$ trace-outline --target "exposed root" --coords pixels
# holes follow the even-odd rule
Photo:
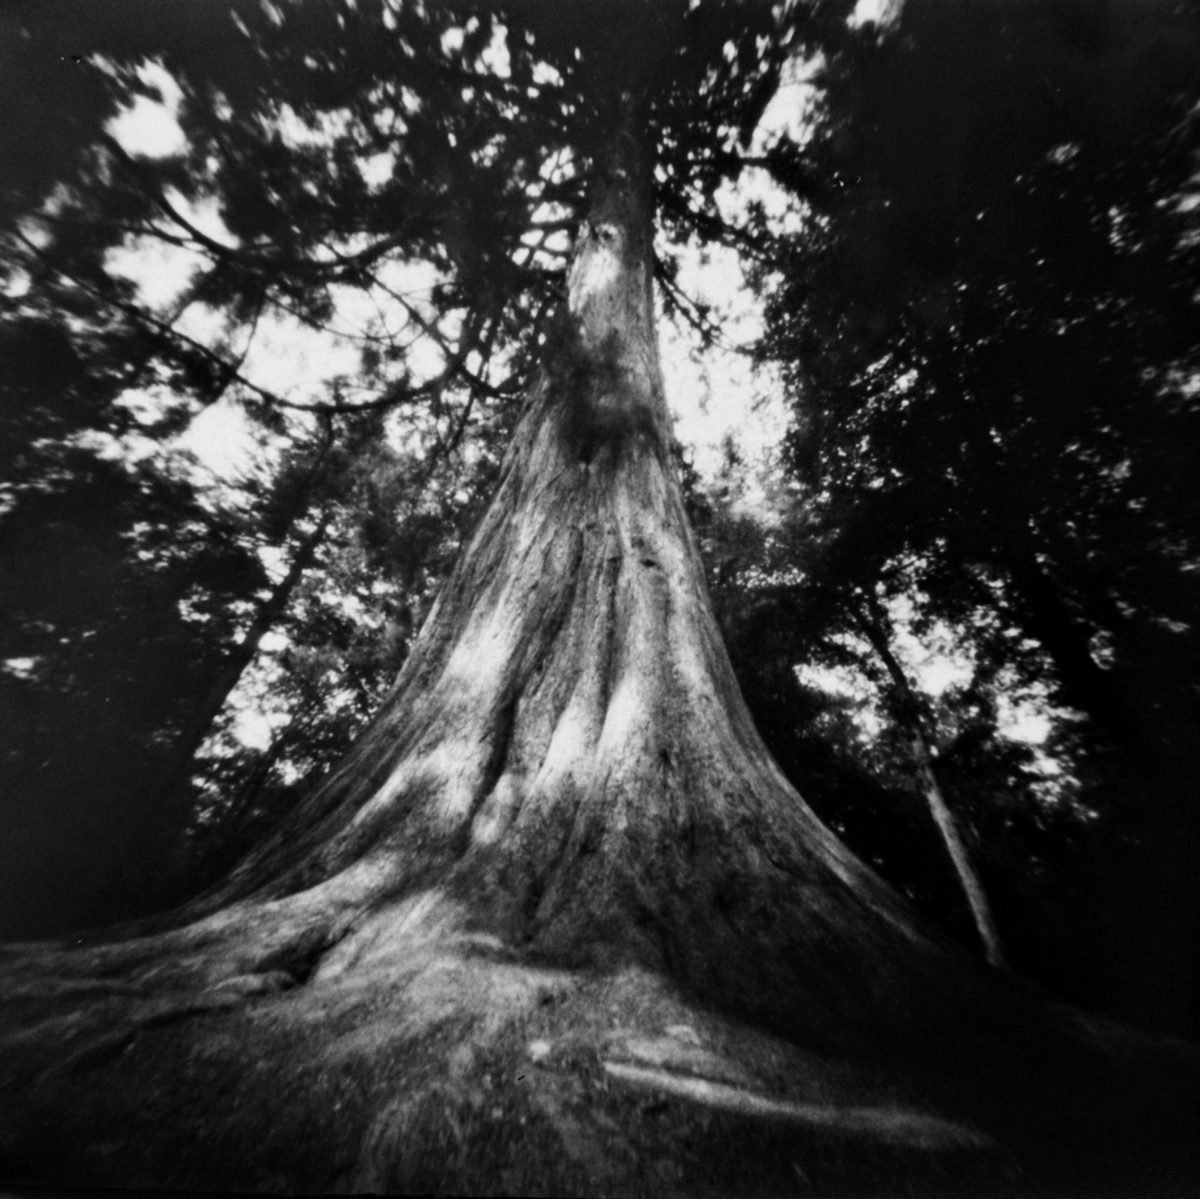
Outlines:
[[[837,1108],[787,1102],[721,1082],[623,1062],[604,1061],[604,1069],[609,1075],[625,1083],[678,1096],[710,1107],[744,1115],[794,1123],[845,1136],[934,1151],[963,1150],[996,1151],[1000,1149],[992,1139],[969,1127],[923,1113],[867,1106]]]
[[[23,1077],[20,1105],[5,1118],[3,1180],[12,1183],[286,1190],[633,1195],[792,1194],[801,1176],[823,1193],[903,1179],[890,1193],[975,1191],[977,1181],[1007,1188],[1016,1175],[1007,1132],[930,1084],[920,1045],[885,1062],[867,1029],[854,1057],[820,1053],[690,999],[662,973],[630,962],[566,970],[525,960],[515,948],[467,927],[456,901],[435,891],[391,901],[323,954],[302,985],[289,969],[228,975],[197,990],[173,989],[153,996],[116,987],[105,1001],[4,1039],[5,1074]],[[991,1087],[1010,1032],[999,1021],[986,1038],[976,1090]],[[1034,1105],[1040,1079],[1017,1073]],[[962,1026],[945,1032],[964,1045],[974,1033]],[[81,982],[71,979],[61,994],[77,998]]]

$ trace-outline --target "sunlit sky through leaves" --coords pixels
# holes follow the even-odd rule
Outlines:
[[[683,251],[679,282],[689,296],[709,306],[722,331],[722,344],[701,351],[695,334],[664,318],[660,332],[668,396],[676,416],[676,432],[702,476],[711,478],[719,469],[731,444],[752,475],[747,498],[762,497],[755,480],[771,467],[771,452],[783,435],[787,419],[780,393],[769,372],[755,369],[743,351],[762,331],[757,305],[745,283],[737,252],[724,247],[691,248]],[[386,319],[368,295],[342,288],[332,327],[347,336],[337,337],[286,321],[277,313],[264,315],[241,369],[248,378],[289,399],[323,398],[333,378],[356,374],[359,350],[353,338],[372,320]],[[183,151],[185,138],[173,114],[180,96],[172,78],[159,66],[145,67],[142,77],[162,94],[162,103],[140,96],[107,130],[131,154],[157,158]],[[232,477],[249,468],[256,447],[237,405],[225,400],[197,417],[175,446],[194,452],[217,476]],[[178,296],[197,260],[189,250],[158,245],[129,244],[108,256],[108,269],[136,282],[147,305],[163,308]],[[765,114],[756,142],[783,128],[793,135],[800,132],[812,90],[800,65]],[[791,205],[761,172],[749,172],[746,181],[718,196],[728,216],[754,199],[786,225]],[[221,315],[194,304],[179,322],[182,333],[210,345],[222,334]],[[228,236],[213,205],[192,205],[175,195],[171,198],[200,230],[219,240]],[[419,265],[408,265],[389,284],[416,302],[437,281]],[[407,365],[418,376],[436,374],[442,362],[428,338],[411,344]],[[235,344],[230,348],[239,356],[243,347]]]
[[[724,246],[671,247],[681,262],[677,282],[689,297],[707,307],[720,335],[718,344],[702,348],[696,331],[664,317],[659,325],[668,398],[676,418],[676,434],[703,480],[712,482],[731,456],[741,464],[740,500],[760,519],[770,521],[767,499],[770,481],[779,478],[775,455],[788,423],[780,387],[769,369],[756,368],[745,351],[761,333],[761,314],[736,252]],[[413,334],[401,307],[362,290],[339,288],[329,331],[314,330],[278,311],[263,312],[251,339],[236,331],[224,348],[249,380],[294,402],[328,399],[337,380],[352,381],[360,374],[361,335],[382,328],[406,345],[405,364],[417,381],[435,376],[445,363],[431,337]],[[192,453],[213,481],[232,483],[253,470],[263,445],[237,402],[227,397],[198,414],[174,443],[175,449]],[[163,157],[185,151],[185,137],[174,116],[181,96],[169,73],[153,63],[143,69],[143,79],[160,93],[160,102],[142,95],[108,126],[108,132],[132,155]],[[179,298],[199,260],[192,251],[148,239],[129,243],[108,255],[107,269],[136,283],[146,306],[165,312]],[[931,644],[904,633],[905,614],[895,612],[898,632],[896,651],[930,698],[967,681],[972,667],[949,637]],[[752,140],[750,154],[759,153],[778,132],[802,141],[815,99],[811,63],[796,61],[786,73]],[[758,204],[781,231],[793,232],[804,215],[763,171],[750,170],[718,192],[717,201],[726,219],[740,224],[750,203]],[[1042,697],[1014,697],[1003,717],[1006,735],[1033,745],[1042,744],[1051,729]],[[428,296],[438,280],[427,264],[393,264],[386,286],[434,319]],[[266,693],[242,696],[234,733],[243,744],[266,748],[274,722]],[[222,313],[192,303],[176,325],[182,333],[209,347],[220,344],[226,333]],[[170,199],[196,227],[217,241],[230,240],[214,203],[193,204],[174,194]],[[847,673],[806,666],[805,682],[844,698],[863,685]],[[898,0],[860,0],[854,22],[886,24],[898,12]],[[870,697],[860,694],[860,725],[868,738],[882,726]],[[111,450],[132,456],[157,451],[156,442],[134,438]],[[282,135],[297,142],[321,136],[298,120],[289,125],[285,117]],[[123,397],[128,408],[154,413],[155,395],[135,392]],[[391,170],[390,160],[369,165],[381,177]]]
[[[746,474],[740,502],[761,508],[787,420],[782,396],[769,372],[755,368],[744,350],[761,334],[761,317],[735,251],[727,248],[688,246],[680,253],[679,286],[694,300],[706,306],[721,332],[720,345],[702,347],[695,331],[664,318],[659,326],[667,393],[676,417],[676,434],[702,477],[712,479],[733,452]],[[405,364],[417,380],[437,375],[445,361],[429,336],[406,336],[404,311],[365,292],[345,287],[336,291],[336,310],[328,331],[313,330],[277,311],[263,312],[251,341],[239,330],[224,349],[249,380],[294,402],[328,399],[336,379],[352,380],[359,373],[361,344],[355,337],[381,324],[407,346]],[[234,484],[253,469],[263,446],[237,401],[228,396],[197,415],[172,447],[193,454],[213,481]],[[107,129],[131,156],[162,157],[185,151],[185,136],[175,117],[181,93],[168,73],[154,63],[143,69],[143,78],[162,98],[138,97]],[[145,239],[128,243],[108,256],[106,268],[135,282],[145,305],[166,312],[177,301],[200,260],[189,250]],[[244,745],[265,749],[286,712],[273,712],[270,696],[250,671],[235,697],[234,737]],[[801,136],[813,94],[805,64],[798,64],[766,112],[755,140],[758,146],[775,130]],[[792,204],[770,184],[764,172],[750,172],[739,187],[726,187],[717,200],[732,218],[753,199],[784,226],[795,220]],[[426,264],[395,265],[386,285],[434,318],[429,296],[437,276]],[[175,325],[181,333],[205,345],[219,345],[226,333],[222,313],[193,303]],[[231,240],[214,203],[191,203],[176,194],[169,198],[202,233],[218,241]],[[151,439],[127,438],[108,452],[134,456],[159,450]],[[127,392],[123,404],[150,417],[158,404],[153,393]],[[318,135],[297,120],[280,131],[294,142]],[[280,573],[287,567],[267,553],[263,563]],[[372,166],[385,176],[392,164],[386,160]],[[263,642],[267,655],[280,647]]]

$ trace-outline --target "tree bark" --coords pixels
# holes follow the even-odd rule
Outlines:
[[[1155,1136],[1178,1154],[1200,1067],[1180,1068],[1178,1048],[1144,1047],[983,974],[925,929],[907,906],[824,829],[787,783],[754,730],[714,622],[674,469],[653,320],[651,284],[651,166],[635,104],[623,99],[595,157],[593,194],[570,267],[568,309],[512,443],[492,506],[429,616],[384,706],[341,764],[274,836],[210,893],[157,924],[121,929],[120,939],[7,952],[0,1026],[8,1110],[0,1124],[0,1171],[8,1181],[215,1189],[561,1194],[791,1194],[812,1169],[841,1186],[944,1185],[950,1158],[976,1180],[1011,1179],[1012,1152],[1032,1160],[1039,1137],[1078,1174],[1080,1137],[1099,1120]],[[1077,1070],[1118,1071],[1121,1087],[1094,1087],[1080,1105]],[[1130,1102],[1153,1114],[1129,1123]]]

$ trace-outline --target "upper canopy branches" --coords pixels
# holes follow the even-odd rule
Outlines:
[[[389,0],[282,3],[236,0],[198,20],[188,4],[116,0],[98,16],[60,23],[56,5],[30,7],[15,18],[26,69],[24,81],[45,93],[45,123],[61,151],[17,175],[5,202],[9,232],[7,267],[88,297],[79,307],[98,313],[115,301],[124,318],[152,328],[166,356],[201,355],[187,326],[132,292],[111,290],[112,253],[173,247],[201,304],[249,332],[264,313],[331,329],[346,306],[380,308],[380,319],[362,321],[368,377],[354,397],[307,397],[305,406],[386,407],[455,386],[499,398],[521,387],[542,336],[544,319],[564,297],[566,254],[585,200],[596,138],[606,132],[615,95],[636,94],[654,151],[657,199],[666,202],[671,234],[754,247],[754,234],[729,232],[712,199],[718,184],[741,170],[743,151],[789,60],[844,32],[849,3],[774,4],[753,0],[622,0],[599,9],[580,0],[399,4]],[[165,97],[147,63],[158,63],[177,95],[166,95],[181,133],[179,149],[156,156],[112,135],[111,119],[138,97]],[[242,373],[241,393],[258,406],[287,401],[265,380]],[[483,377],[485,359],[497,355],[509,382]],[[411,352],[422,335],[431,341],[437,366]],[[31,312],[40,301],[36,288],[23,301]]]

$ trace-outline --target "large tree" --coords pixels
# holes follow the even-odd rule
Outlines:
[[[9,1180],[188,1187],[559,1193],[791,1193],[799,1183],[931,1186],[938,1177],[1016,1185],[1023,1169],[1086,1179],[1116,1168],[1142,1180],[1188,1168],[1188,1119],[1200,1085],[1200,1062],[1188,1046],[1149,1042],[1049,1004],[959,958],[814,818],[770,757],[751,723],[715,624],[677,481],[653,315],[655,187],[706,154],[689,129],[709,104],[712,157],[755,119],[786,33],[787,7],[658,5],[630,1],[597,22],[591,6],[510,4],[503,15],[514,67],[535,52],[559,74],[559,134],[587,181],[560,308],[545,337],[490,507],[423,627],[390,694],[337,769],[222,884],[165,918],[66,943],[9,949],[5,959],[5,1173]],[[437,62],[438,20],[409,9],[410,28]],[[294,237],[279,268],[300,277],[303,239]],[[462,5],[459,28],[496,28]]]

